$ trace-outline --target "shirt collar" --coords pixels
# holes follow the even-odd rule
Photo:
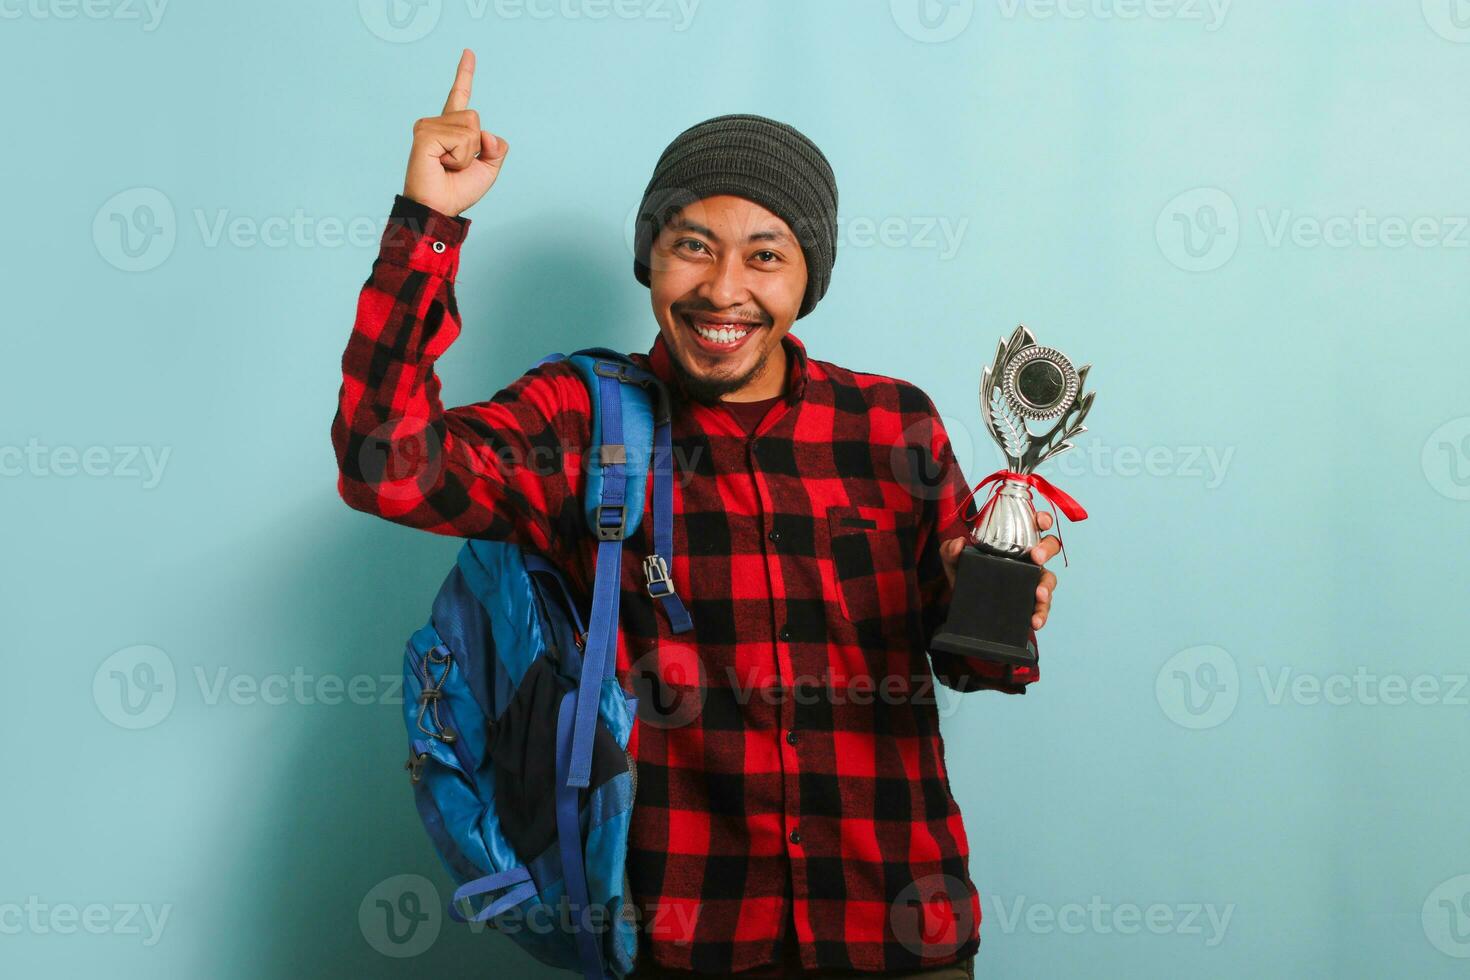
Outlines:
[[[804,344],[789,330],[781,341],[787,356],[787,378],[785,399],[788,404],[794,404],[802,398],[809,375],[809,364]],[[660,331],[648,353],[648,368],[678,397],[684,397],[672,360],[672,356]]]

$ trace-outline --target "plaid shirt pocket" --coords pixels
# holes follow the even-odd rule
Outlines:
[[[918,527],[912,514],[871,506],[840,506],[827,508],[830,549],[840,606],[844,617],[861,629],[883,632],[903,628],[904,617],[917,606],[917,584],[915,576],[915,549]]]

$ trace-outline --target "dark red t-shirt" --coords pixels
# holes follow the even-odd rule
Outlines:
[[[779,395],[770,398],[754,401],[735,402],[722,399],[720,403],[736,420],[747,433],[753,433],[768,411],[783,396]]]

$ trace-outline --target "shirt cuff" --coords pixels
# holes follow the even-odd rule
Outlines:
[[[1010,694],[1025,694],[1028,686],[1039,680],[1039,665],[1023,666],[1009,665],[953,654],[930,650],[931,661],[935,675],[946,686],[960,693],[966,693],[979,690],[995,690]],[[1031,630],[1026,647],[1035,656],[1038,651],[1035,631]]]
[[[470,219],[459,216],[452,217],[397,193],[381,242],[379,258],[387,262],[452,281],[457,273],[461,245],[468,231]]]

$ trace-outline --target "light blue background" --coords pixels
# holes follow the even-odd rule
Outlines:
[[[440,365],[448,404],[484,399],[547,351],[597,343],[645,351],[655,333],[646,290],[632,279],[625,227],[661,148],[683,127],[720,112],[757,111],[797,124],[827,152],[840,182],[842,234],[831,292],[797,331],[815,356],[919,382],[945,413],[972,480],[999,461],[977,428],[976,379],[997,338],[1020,322],[1094,367],[1097,403],[1083,447],[1044,471],[1089,506],[1093,519],[1065,530],[1072,560],[1042,639],[1044,680],[1024,699],[984,694],[945,702],[945,738],[986,915],[977,975],[999,977],[1463,976],[1470,964],[1470,870],[1465,562],[1470,501],[1470,254],[1469,3],[1459,0],[1294,4],[1240,0],[1217,14],[1195,0],[935,3],[926,29],[910,1],[699,2],[688,22],[675,0],[541,0],[501,7],[433,0],[396,32],[379,3],[169,2],[156,22],[141,4],[2,0],[4,388],[0,427],[7,770],[0,869],[0,971],[8,976],[213,977],[544,975],[508,941],[447,924],[423,954],[395,959],[371,890],[405,873],[447,886],[410,803],[398,706],[381,702],[457,544],[352,513],[337,497],[329,429],[357,295],[403,169],[413,120],[439,112],[460,46],[480,54],[474,105],[513,148],[501,181],[475,210],[458,289],[466,332]],[[264,685],[300,667],[310,679],[370,676],[368,705],[210,695],[221,676]],[[178,678],[172,707],[153,725],[128,731],[115,680],[142,644]],[[101,936],[21,920],[35,904],[110,907]],[[144,221],[143,202],[161,229],[130,270],[112,215]],[[123,928],[111,906],[170,908],[156,943]],[[126,446],[168,453],[159,479],[131,475]],[[93,476],[71,472],[59,446],[93,454]],[[1123,930],[1159,904],[1168,925]],[[1424,703],[1383,704],[1418,682]],[[1219,934],[1191,905],[1231,916]],[[274,246],[238,234],[287,230]]]

